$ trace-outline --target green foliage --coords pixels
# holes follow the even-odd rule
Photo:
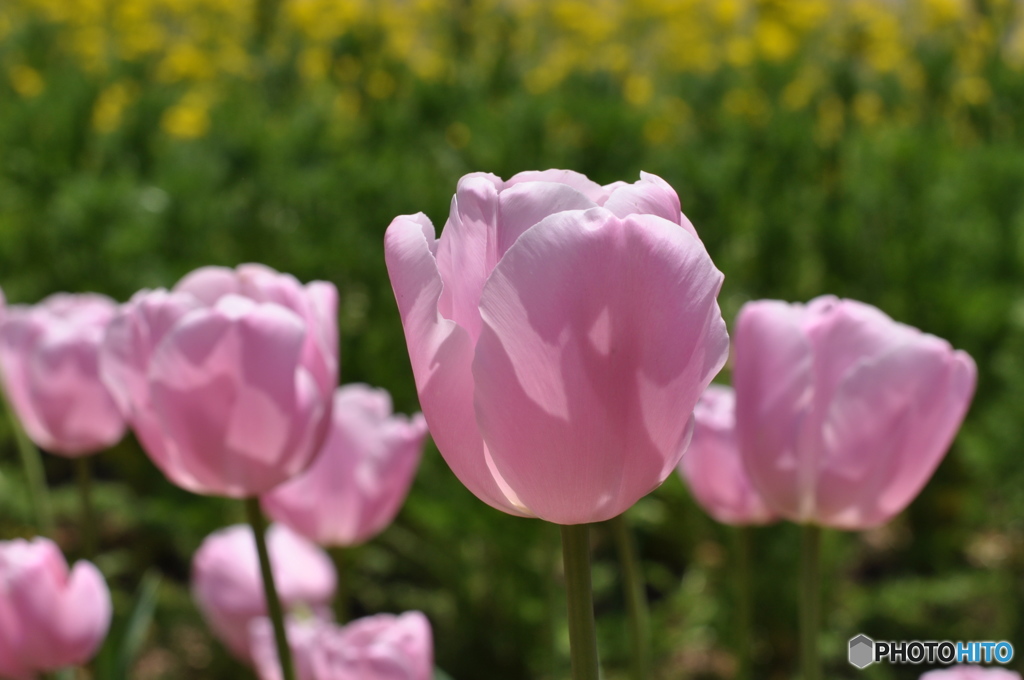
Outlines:
[[[833,139],[821,138],[819,110],[786,108],[773,99],[764,116],[729,117],[720,105],[736,74],[680,75],[671,84],[691,113],[665,119],[663,134],[650,135],[650,113],[626,103],[604,75],[576,74],[550,91],[528,95],[499,59],[491,73],[431,82],[398,76],[391,97],[365,98],[359,116],[340,116],[329,102],[300,87],[292,67],[256,80],[221,83],[208,134],[187,141],[170,137],[159,128],[169,94],[143,77],[137,103],[119,128],[101,135],[90,127],[101,85],[54,54],[55,36],[39,25],[22,34],[48,84],[36,97],[19,97],[0,81],[0,282],[12,302],[32,302],[52,292],[94,290],[126,300],[138,288],[168,286],[196,266],[259,261],[303,279],[327,279],[340,288],[343,379],[386,387],[406,413],[418,408],[402,332],[383,261],[382,235],[394,215],[423,211],[441,228],[459,175],[480,169],[507,176],[522,170],[568,166],[602,182],[634,179],[640,169],[660,174],[674,186],[726,281],[721,300],[728,321],[746,300],[769,297],[801,301],[827,292],[864,300],[973,354],[980,371],[978,395],[960,438],[918,501],[891,525],[862,535],[827,535],[825,543],[825,655],[829,678],[915,679],[922,669],[874,668],[856,674],[845,662],[845,642],[859,631],[881,639],[1024,639],[1024,318],[1024,130],[1015,116],[1024,101],[1020,73],[998,63],[987,68],[995,99],[950,115],[940,92],[911,119],[888,118],[866,126],[847,120]],[[355,614],[422,609],[433,621],[438,665],[460,680],[567,677],[567,643],[555,528],[499,514],[469,495],[430,446],[406,506],[395,524],[370,544],[353,550],[349,576]],[[166,482],[131,440],[97,457],[100,564],[114,589],[115,628],[143,644],[130,678],[235,678],[243,671],[205,631],[188,593],[189,558],[207,532],[241,519],[241,509],[224,500],[193,497]],[[636,531],[649,583],[659,678],[732,678],[732,599],[730,531],[703,516],[675,477],[627,514]],[[789,525],[754,532],[756,677],[787,678],[795,666],[797,531]],[[626,677],[629,656],[623,595],[610,534],[600,527],[594,533],[597,611],[608,680]],[[31,535],[31,515],[8,426],[0,422],[0,529],[5,537]],[[79,551],[70,461],[47,458],[62,547],[73,557]],[[800,64],[750,73],[773,98]],[[940,45],[926,55],[931,80],[941,84],[951,68]],[[840,95],[849,76],[842,63],[828,74]],[[156,613],[147,636],[143,623],[152,605]]]

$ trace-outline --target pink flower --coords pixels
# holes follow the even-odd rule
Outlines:
[[[55,294],[33,306],[12,305],[0,315],[0,373],[8,399],[29,437],[40,447],[52,453],[73,457],[95,453],[111,446],[123,438],[125,423],[111,395],[99,376],[98,355],[106,327],[116,312],[117,304],[107,297],[94,294]]]
[[[427,429],[422,414],[416,414],[411,420],[402,416],[393,416],[391,400],[387,391],[360,384],[353,384],[336,389],[331,428],[323,448],[310,468],[262,497],[261,502],[268,516],[322,545],[349,546],[365,542],[386,528],[394,518],[406,497],[421,456]]]
[[[267,612],[256,546],[251,527],[245,525],[236,525],[215,532],[206,538],[193,557],[192,570],[192,584],[193,598],[213,632],[238,658],[249,662],[249,625],[255,619],[267,616]],[[268,550],[279,598],[285,611],[312,613],[317,616],[330,617],[330,603],[336,591],[336,573],[332,562],[324,551],[284,526],[271,525],[267,533]]]
[[[331,398],[338,376],[337,293],[332,283],[316,282],[303,286],[294,278],[251,263],[233,270],[217,267],[200,268],[182,279],[172,291],[142,291],[132,298],[109,328],[102,358],[103,373],[148,455],[173,483],[197,493],[238,497],[258,496],[307,468],[317,453],[329,426]]]
[[[425,215],[401,216],[393,221],[384,238],[387,264],[402,319],[420,401],[434,441],[456,475],[479,499],[504,512],[566,524],[600,521],[618,515],[665,480],[678,463],[691,435],[692,421],[677,417],[692,410],[699,396],[727,358],[728,338],[716,299],[723,279],[680,211],[677,195],[662,179],[644,173],[638,183],[601,186],[574,172],[520,173],[506,182],[492,175],[476,174],[462,177],[440,240]]]
[[[103,577],[92,563],[78,561],[69,574],[68,565],[58,547],[49,539],[38,537],[30,541],[20,539],[0,542],[0,676],[21,679],[35,678],[37,674],[85,663],[94,655],[105,638],[110,624],[112,611],[109,591]]]
[[[777,519],[750,482],[740,457],[736,435],[735,394],[731,388],[713,384],[704,391],[694,411],[695,425],[692,441],[679,466],[679,471],[699,504],[718,522],[734,525],[757,525],[769,523]]]
[[[922,675],[920,680],[1022,680],[1021,674],[1002,668],[985,668],[977,666],[955,666],[947,669],[933,670]]]
[[[736,326],[734,379],[740,448],[749,476],[769,506],[786,519],[843,529],[863,529],[883,524],[905,508],[927,482],[949,447],[965,415],[975,387],[976,367],[966,352],[954,351],[946,341],[896,322],[874,307],[850,300],[822,296],[805,305],[770,301],[750,302],[741,309]]]
[[[429,622],[421,612],[408,612],[399,616],[383,614],[357,620],[343,627],[324,621],[289,622],[288,633],[298,680],[431,680],[433,676],[433,641]],[[251,627],[252,653],[260,680],[281,680],[281,673],[269,620],[263,618]]]

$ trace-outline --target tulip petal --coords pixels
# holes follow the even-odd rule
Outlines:
[[[606,199],[609,192],[603,187],[579,172],[570,170],[550,169],[542,171],[524,171],[513,176],[505,184],[505,190],[511,187],[524,182],[540,182],[566,185],[581,193],[597,205],[601,205]]]
[[[679,224],[696,236],[696,232],[689,221],[683,219],[678,196],[674,189],[660,177],[646,172],[640,172],[641,180],[632,184],[623,184],[615,188],[602,206],[619,217],[624,218],[631,214],[653,214]]]
[[[550,215],[569,210],[584,210],[597,207],[596,203],[578,190],[566,184],[545,182],[518,182],[498,195],[499,207],[497,242],[497,256],[499,260],[525,231]]]
[[[500,261],[483,291],[480,306],[484,324],[473,365],[477,419],[498,470],[528,509],[545,520],[565,524],[599,521],[618,515],[662,482],[679,462],[693,424],[678,415],[692,410],[704,388],[725,363],[729,341],[716,299],[723,280],[700,243],[676,224],[648,214],[620,220],[603,208],[554,214],[523,234]]]
[[[448,318],[458,324],[475,339],[480,327],[478,306],[479,296],[487,277],[498,259],[496,230],[498,202],[498,193],[493,183],[484,177],[463,177],[452,200],[449,219],[436,246],[436,266],[444,286],[443,295]]]
[[[53,665],[53,670],[62,666],[83,664],[94,655],[105,638],[111,622],[112,606],[110,594],[102,575],[92,563],[81,561],[74,565],[67,580],[65,595],[60,605],[59,615],[55,617],[54,639],[59,641],[62,652],[62,659]]]
[[[829,408],[824,428],[827,437],[817,479],[815,518],[837,528],[862,529],[882,524],[903,510],[917,496],[944,457],[966,413],[975,385],[976,367],[964,352],[953,352],[946,341],[919,333],[912,342],[902,343],[886,353],[855,368],[841,384]]]
[[[232,269],[218,266],[206,266],[192,271],[180,280],[174,287],[173,292],[191,294],[206,306],[213,306],[220,298],[230,294],[239,294],[239,285],[238,278]]]
[[[800,519],[806,506],[813,501],[813,460],[803,460],[802,456],[813,455],[813,451],[798,446],[798,440],[811,407],[813,392],[813,351],[802,330],[804,308],[779,301],[766,300],[748,303],[740,309],[735,328],[735,362],[733,376],[737,400],[736,405],[737,432],[744,464],[751,481],[772,509],[788,519]]]
[[[28,374],[30,395],[38,406],[36,413],[48,435],[50,452],[70,456],[90,454],[115,444],[123,437],[126,425],[120,411],[107,388],[99,378],[99,353],[103,328],[77,329],[74,333],[51,333],[41,341],[29,359]]]
[[[276,305],[257,305],[246,299],[227,295],[214,310],[198,310],[185,317],[162,342],[153,357],[150,372],[152,404],[170,440],[177,444],[181,456],[189,459],[190,474],[214,492],[230,496],[245,496],[261,493],[282,481],[281,468],[289,467],[291,458],[309,458],[313,452],[288,447],[307,418],[295,422],[294,411],[308,409],[296,391],[297,367],[306,332],[303,322],[287,309]]]
[[[192,294],[170,293],[166,290],[144,291],[137,292],[107,327],[99,358],[100,374],[123,415],[130,417],[147,407],[149,400],[149,387],[147,381],[148,363],[155,348],[159,342],[184,315],[199,306],[200,302]]]
[[[388,228],[385,238],[386,262],[402,321],[421,406],[433,438],[440,452],[459,480],[479,498],[493,507],[511,514],[525,516],[525,512],[503,490],[504,481],[492,475],[473,409],[472,343],[466,330],[440,313],[439,306],[443,285],[434,251],[440,247],[434,236],[433,226],[424,215],[398,216]]]

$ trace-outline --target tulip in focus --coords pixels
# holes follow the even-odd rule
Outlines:
[[[35,306],[9,305],[0,315],[0,374],[9,402],[29,437],[43,450],[67,457],[78,457],[98,452],[118,442],[124,435],[125,422],[112,396],[100,378],[98,356],[106,328],[117,311],[116,302],[104,296],[95,294],[54,294]]]
[[[619,515],[665,480],[678,463],[689,441],[693,421],[678,416],[689,412],[727,357],[728,338],[716,298],[723,279],[681,211],[677,194],[660,178],[645,173],[635,184],[598,185],[577,172],[553,171],[520,173],[506,182],[491,174],[470,174],[461,179],[440,239],[424,214],[396,217],[384,237],[387,266],[400,311],[420,401],[434,441],[454,473],[479,499],[504,512],[569,525],[600,521]]]
[[[380,532],[392,522],[407,494],[420,459],[427,430],[423,414],[416,414],[410,419],[392,414],[391,398],[387,391],[353,383],[335,390],[332,424],[324,445],[312,466],[300,475],[283,484],[261,498],[262,507],[270,518],[324,546],[351,546],[365,542]]]
[[[67,562],[57,546],[49,539],[38,537],[30,541],[20,539],[0,542],[0,676],[19,680],[35,678],[39,674],[86,663],[94,656],[107,635],[112,613],[110,594],[103,577],[92,563],[79,560],[69,572]]]
[[[920,680],[1022,680],[1021,674],[1002,668],[995,667],[987,668],[976,666],[955,666],[950,668],[930,671],[922,675]]]
[[[253,620],[268,616],[256,546],[252,531],[248,525],[236,525],[215,532],[206,538],[194,556],[192,566],[192,586],[193,598],[213,632],[236,657],[249,662],[249,626]],[[331,560],[320,548],[283,526],[271,525],[267,533],[267,545],[279,597],[285,612],[302,613],[320,617],[330,617],[330,604],[336,589],[336,574]]]
[[[175,484],[196,493],[240,498],[258,496],[307,468],[320,448],[330,421],[331,399],[338,377],[337,292],[333,284],[318,281],[303,286],[294,278],[261,265],[249,264],[234,269],[203,267],[184,277],[171,291],[143,291],[135,295],[109,327],[102,358],[102,371],[149,457]]]
[[[975,388],[976,366],[964,351],[954,351],[946,341],[892,320],[877,308],[855,301],[822,296],[805,305],[771,301],[748,302],[740,311],[735,332],[734,384],[740,449],[751,480],[773,511],[792,521],[850,530],[867,529],[884,523],[903,510],[920,491],[946,453],[966,413]]]
[[[729,387],[712,384],[703,393],[694,410],[695,425],[692,440],[679,466],[679,471],[699,505],[718,522],[733,525],[763,525],[774,521],[777,517],[767,506],[748,478],[739,452],[736,433],[735,392]]]
[[[430,623],[421,612],[408,612],[399,616],[383,614],[360,619],[341,627],[326,621],[292,622],[287,630],[295,661],[296,680],[433,680],[433,645]],[[282,680],[269,622],[264,619],[254,623],[251,629],[252,653],[260,680]]]

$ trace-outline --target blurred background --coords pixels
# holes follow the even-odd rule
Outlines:
[[[979,389],[963,431],[934,478],[910,509],[881,530],[825,536],[824,645],[828,678],[916,679],[924,668],[873,666],[859,673],[845,662],[848,638],[1009,640],[1018,646],[1017,670],[1024,669],[1024,44],[1024,4],[1006,0],[1,0],[0,5],[0,282],[11,302],[34,302],[55,291],[98,291],[123,300],[142,287],[169,286],[195,266],[257,261],[306,279],[332,280],[341,293],[342,379],[386,387],[405,413],[418,409],[401,326],[384,266],[382,234],[394,215],[423,211],[441,228],[459,175],[483,169],[506,177],[526,169],[572,168],[604,183],[654,172],[671,183],[726,280],[720,302],[728,322],[749,298],[804,300],[825,293],[858,298],[969,351],[980,366]],[[356,614],[421,609],[433,622],[438,664],[456,680],[554,680],[569,676],[557,528],[495,512],[468,494],[429,445],[413,490],[395,526],[351,556],[347,575]],[[178,491],[129,440],[96,458],[102,569],[113,587],[118,627],[123,625],[147,568],[163,575],[154,624],[130,676],[143,679],[248,677],[207,632],[188,594],[189,557],[210,530],[243,519],[239,504]],[[733,532],[704,516],[675,476],[626,514],[637,536],[648,581],[659,679],[735,677]],[[791,679],[796,671],[796,527],[781,525],[753,531],[756,678]],[[596,606],[607,680],[627,677],[628,652],[623,591],[609,531],[594,533]],[[7,421],[0,424],[0,529],[4,538],[33,533],[25,487]],[[70,460],[46,457],[66,553],[80,555]]]

